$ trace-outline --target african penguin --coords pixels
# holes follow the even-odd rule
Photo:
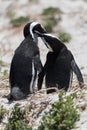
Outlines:
[[[72,84],[73,72],[76,74],[78,82],[79,82],[80,87],[82,87],[83,82],[84,83],[82,75],[80,70],[76,63],[74,58],[72,54],[62,42],[54,36],[47,33],[39,33],[38,31],[38,34],[42,39],[44,43],[45,43],[47,47],[50,51],[48,52],[46,62],[41,72],[40,74],[39,72],[38,81],[38,87],[39,91],[41,89],[44,76],[45,76],[46,87],[48,88],[51,87],[58,87],[58,89],[65,89],[67,91],[69,87],[71,87]],[[49,93],[53,92],[53,90],[48,90],[47,93]]]
[[[35,31],[39,31],[39,29],[41,33],[45,32],[44,28],[42,28],[42,27],[39,23],[35,22],[31,22],[31,23],[26,24],[23,31],[25,39],[22,42],[19,46],[15,51],[14,55],[12,59],[10,70],[9,76],[9,80],[11,92],[10,93],[10,98],[8,99],[12,99],[12,98],[16,100],[22,99],[22,98],[26,97],[29,93],[33,93],[34,87],[35,82],[37,74],[37,71],[40,72],[42,68],[42,64],[41,63],[39,49],[37,45],[38,41],[38,36],[35,32]]]

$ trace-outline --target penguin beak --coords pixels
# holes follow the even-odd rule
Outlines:
[[[48,49],[49,49],[49,48],[45,39],[44,36],[45,33],[41,33],[37,31],[34,32],[39,36],[37,37],[41,37],[42,40]]]
[[[44,34],[46,33],[40,33],[40,32],[35,30],[35,33],[39,36],[37,37],[41,37],[42,40],[48,49],[49,49],[49,48],[44,37]]]
[[[35,30],[35,32],[38,36],[39,37],[43,37],[44,33],[40,33],[39,31]]]

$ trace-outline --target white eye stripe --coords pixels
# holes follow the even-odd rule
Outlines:
[[[51,37],[56,38],[54,35],[47,33],[43,34],[46,36],[50,36]]]
[[[47,33],[44,33],[45,36],[49,36],[57,39],[61,42],[61,40],[55,36],[51,34]]]
[[[43,25],[40,26],[43,28],[46,32],[46,30],[43,26]]]
[[[33,40],[34,39],[34,35],[32,31],[34,27],[38,24],[40,23],[36,22],[32,22],[30,25],[30,30],[29,30],[31,35],[32,35]]]

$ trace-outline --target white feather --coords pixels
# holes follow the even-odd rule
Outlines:
[[[48,36],[58,39],[61,43],[61,40],[55,36],[51,34],[47,33],[43,34],[46,36]]]
[[[34,65],[34,61],[32,59],[32,77],[30,85],[30,92],[33,93],[33,88],[34,82],[35,72]]]
[[[70,76],[69,87],[68,91],[70,91],[71,87],[72,87],[72,83],[73,75],[73,71],[71,69]]]
[[[48,33],[46,33],[43,35],[49,36],[55,38],[57,38],[53,35]]]
[[[35,38],[33,37],[35,37],[33,32],[32,31],[34,27],[39,23],[37,22],[32,22],[30,25],[30,33],[33,39]]]

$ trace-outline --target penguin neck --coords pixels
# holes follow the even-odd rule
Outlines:
[[[59,39],[52,35],[48,34],[44,34],[44,35],[45,36],[41,37],[43,41],[49,50],[49,51],[53,52],[58,53],[64,48],[67,48]]]
[[[46,46],[49,50],[51,52],[53,52],[53,50],[49,44],[47,43],[44,37],[41,37],[42,41],[44,42]]]
[[[37,34],[32,35],[34,36],[33,39],[33,40],[37,45],[38,43],[38,38]]]
[[[29,38],[33,40],[34,44],[35,42],[37,46],[38,42],[38,38],[37,34],[33,34],[33,38],[32,35],[28,35]]]

